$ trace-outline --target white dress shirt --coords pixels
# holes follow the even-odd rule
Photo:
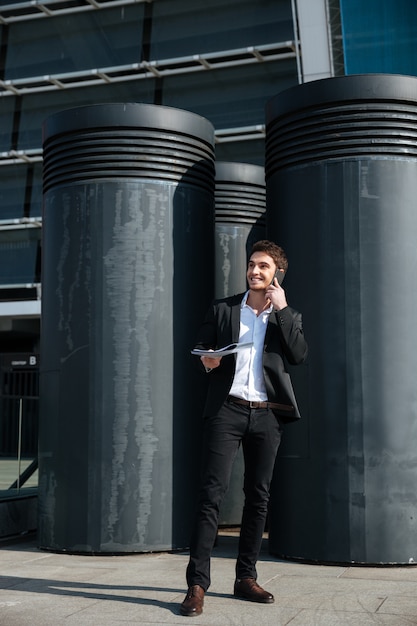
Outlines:
[[[253,342],[253,346],[239,350],[236,357],[236,368],[233,383],[229,393],[233,396],[247,400],[254,401],[264,401],[268,400],[264,381],[262,360],[265,335],[270,313],[274,310],[272,305],[257,316],[255,312],[246,302],[250,291],[247,291],[242,301],[240,315],[240,322],[239,343]]]

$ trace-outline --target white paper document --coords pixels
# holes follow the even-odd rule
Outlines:
[[[195,349],[191,350],[191,354],[200,356],[217,357],[221,357],[236,353],[240,350],[246,348],[253,346],[253,342],[248,342],[246,343],[236,343],[230,344],[222,348],[215,350],[209,350]]]

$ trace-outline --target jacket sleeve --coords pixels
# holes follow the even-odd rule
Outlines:
[[[217,345],[217,324],[215,312],[215,306],[213,302],[207,312],[203,322],[198,331],[194,348],[201,349],[216,349]],[[206,372],[206,371],[199,355],[193,355],[194,363],[202,372]]]
[[[308,347],[304,335],[302,323],[302,315],[287,305],[284,309],[275,312],[279,329],[281,333],[281,342],[284,354],[289,363],[293,365],[297,365],[302,363],[306,360],[308,353]]]
[[[215,305],[216,304],[212,303],[207,312],[202,324],[201,325],[197,334],[195,348],[202,349],[217,349],[217,322],[215,312]]]

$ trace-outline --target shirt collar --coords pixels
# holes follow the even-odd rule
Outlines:
[[[246,293],[245,293],[241,303],[241,309],[242,309],[246,306],[250,306],[248,305],[247,304],[247,300],[249,295],[249,291],[251,290],[247,290]],[[271,313],[273,310],[273,306],[271,301],[269,308],[261,312],[264,313]]]

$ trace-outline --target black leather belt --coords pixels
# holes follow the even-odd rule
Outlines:
[[[241,405],[246,406],[252,409],[260,409],[258,408],[267,409],[275,409],[289,411],[293,411],[293,406],[276,403],[265,401],[252,401],[246,400],[229,395],[227,399],[230,402]]]

